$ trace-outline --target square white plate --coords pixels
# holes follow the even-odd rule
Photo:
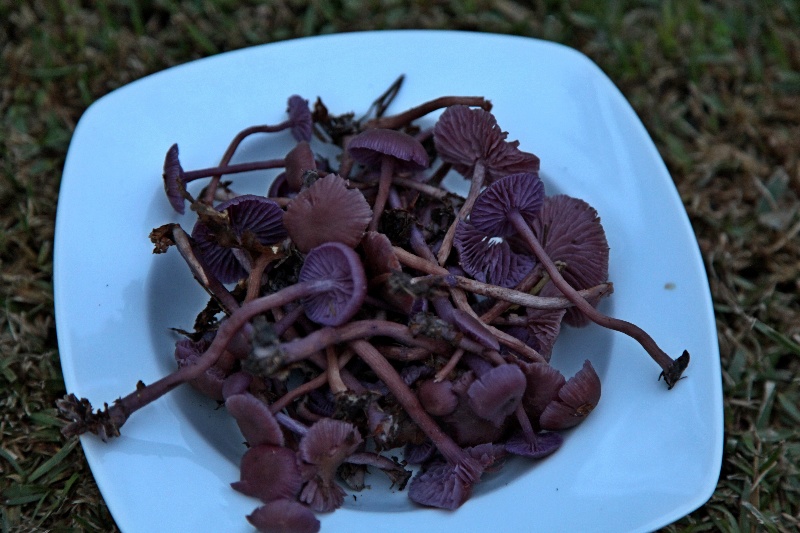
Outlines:
[[[139,379],[149,384],[174,368],[172,326],[189,329],[206,298],[175,251],[154,257],[148,235],[152,228],[176,220],[190,230],[192,221],[174,214],[162,193],[161,168],[167,148],[177,141],[186,170],[215,165],[230,139],[245,126],[283,121],[288,96],[296,93],[313,102],[319,95],[332,113],[361,112],[402,73],[407,78],[390,114],[446,94],[486,96],[500,125],[525,150],[538,154],[548,194],[560,192],[583,198],[599,211],[611,246],[610,276],[616,291],[603,305],[603,311],[643,326],[674,358],[687,348],[693,356],[685,378],[670,392],[658,378],[659,369],[632,339],[594,326],[565,332],[557,344],[552,363],[570,377],[588,357],[602,378],[602,401],[585,423],[567,433],[563,448],[541,463],[513,459],[500,474],[485,477],[470,500],[455,513],[412,507],[404,492],[389,492],[379,477],[373,476],[371,489],[350,498],[338,512],[320,516],[323,532],[426,531],[650,531],[672,522],[701,506],[713,494],[721,466],[723,423],[720,365],[715,324],[706,275],[692,228],[665,166],[647,132],[626,100],[601,70],[584,55],[558,44],[511,36],[441,31],[389,31],[332,35],[275,43],[222,54],[166,70],[120,88],[91,105],[77,126],[66,160],[57,214],[54,278],[58,341],[67,390],[101,405],[131,391]],[[238,476],[238,460],[244,450],[241,435],[223,410],[185,386],[136,413],[123,428],[121,437],[106,444],[91,435],[81,441],[101,492],[120,528],[126,532],[252,531],[243,517],[259,505],[228,487]],[[284,153],[290,144],[289,133],[246,144],[241,156],[267,158]]]

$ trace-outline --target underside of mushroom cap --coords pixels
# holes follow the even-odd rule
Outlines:
[[[508,174],[524,172],[537,173],[541,162],[536,155],[518,150],[519,141],[506,141],[508,133],[501,130],[493,114],[480,108],[473,108],[463,105],[455,105],[447,108],[441,115],[434,128],[434,140],[437,151],[442,160],[452,164],[454,169],[467,178],[471,178],[478,160],[483,163],[485,171],[484,183],[490,183]]]
[[[509,288],[516,286],[536,265],[536,259],[529,254],[515,251],[506,238],[497,236],[488,235],[476,229],[471,223],[464,221],[459,221],[455,233],[454,245],[459,255],[460,263],[466,273],[478,281]]]
[[[565,280],[574,288],[578,290],[587,289],[606,282],[609,275],[609,247],[605,233],[596,210],[583,200],[565,195],[558,195],[545,198],[541,210],[530,226],[542,244],[545,251],[552,260],[563,262],[566,266],[560,271]],[[589,319],[576,308],[569,308],[563,322],[578,327],[588,325]],[[542,296],[563,296],[551,282],[542,289]],[[598,304],[599,299],[589,300],[594,307]]]
[[[340,242],[352,248],[358,245],[372,217],[372,210],[360,190],[347,188],[347,181],[335,174],[330,174],[312,183],[310,187],[300,192],[287,207],[284,222],[290,237],[301,252],[307,252],[313,248],[327,242]]]
[[[248,194],[235,197],[218,205],[216,210],[228,213],[229,227],[233,235],[242,242],[251,237],[264,246],[272,245],[285,239],[287,235],[283,222],[284,212],[276,203],[262,196]],[[192,238],[196,241],[198,249],[210,269],[222,283],[234,282],[247,275],[248,271],[236,256],[234,249],[239,243],[228,243],[224,245],[218,242],[213,231],[199,219],[192,231]]]
[[[544,186],[538,174],[528,173],[518,173],[506,176],[496,181],[484,190],[478,197],[471,211],[470,222],[477,229],[485,234],[500,237],[506,237],[514,235],[516,231],[508,218],[509,213],[516,209],[528,223],[532,224],[542,207],[545,195]]]
[[[364,131],[352,138],[348,144],[348,152],[354,160],[366,166],[380,166],[385,156],[390,156],[395,159],[395,170],[399,172],[406,171],[418,171],[429,167],[429,160],[428,155],[421,143],[413,137],[400,131],[388,129],[373,128]]]
[[[561,387],[558,393],[558,399],[549,403],[540,417],[540,424],[542,428],[552,430],[566,429],[575,426],[586,418],[598,404],[601,394],[601,382],[590,361],[586,360],[580,370]]]
[[[363,266],[359,257],[353,249],[341,243],[329,242],[312,249],[307,255],[299,275],[299,282],[322,280],[330,280],[330,289],[323,291],[319,291],[303,299],[303,303],[306,315],[312,320],[320,324],[331,326],[341,325],[350,319],[358,310],[366,297],[367,284]]]

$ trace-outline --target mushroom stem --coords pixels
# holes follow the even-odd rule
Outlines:
[[[333,345],[330,345],[325,348],[327,363],[327,375],[330,389],[335,394],[346,392],[348,389],[342,380],[339,370],[339,361]]]
[[[276,125],[264,125],[252,126],[244,129],[239,132],[230,143],[220,162],[219,167],[227,167],[236,151],[243,140],[249,136],[258,133],[269,133],[281,131],[290,127],[292,123],[290,119]],[[206,189],[204,200],[207,203],[212,203],[217,187],[223,173],[213,175],[213,177]]]
[[[383,212],[388,198],[395,166],[395,158],[386,156],[383,159],[377,194],[372,207],[372,218],[368,227],[368,231],[376,231],[381,216]]]
[[[415,337],[410,331],[408,326],[394,322],[383,320],[363,320],[351,322],[342,326],[321,328],[301,338],[281,345],[280,366],[296,363],[306,359],[316,352],[323,350],[329,345],[377,336],[382,336],[392,338],[406,345],[421,347],[426,349],[433,353],[448,353],[453,346],[448,342],[419,336]],[[456,341],[456,345],[469,352],[480,353],[484,352],[486,348],[474,341],[461,336]]]
[[[666,354],[644,330],[632,323],[605,315],[596,309],[575,289],[564,279],[558,268],[550,258],[528,224],[517,209],[513,209],[508,212],[508,218],[518,233],[528,245],[533,253],[542,264],[556,287],[582,312],[591,320],[599,325],[625,334],[636,340],[662,369],[661,377],[663,376],[670,390],[680,378],[683,371],[688,365],[690,356],[686,350],[678,359],[674,360]]]
[[[479,107],[486,111],[490,111],[492,107],[491,102],[482,97],[444,96],[429,101],[410,109],[396,115],[376,118],[369,120],[363,124],[363,129],[379,128],[392,129],[398,129],[421,117],[426,115],[436,110],[455,105],[463,105]]]
[[[471,483],[478,480],[482,472],[480,464],[472,458],[445,433],[423,408],[417,397],[406,384],[394,368],[380,353],[373,345],[364,340],[354,340],[349,343],[355,352],[375,373],[389,389],[411,418],[428,437],[451,465],[458,467],[466,474],[464,481]]]
[[[448,287],[455,287],[495,299],[502,300],[513,304],[536,309],[566,309],[575,305],[571,300],[565,297],[548,297],[538,296],[516,290],[485,283],[465,277],[452,275],[430,275],[411,279],[410,284],[420,283],[433,284]],[[610,281],[587,289],[576,291],[584,298],[597,298],[605,296],[613,292],[613,285]]]
[[[463,204],[459,210],[444,237],[437,256],[437,261],[439,265],[444,265],[449,257],[453,245],[456,229],[459,222],[465,220],[468,216],[479,194],[485,179],[485,166],[482,160],[478,160],[475,165],[468,194]]]
[[[452,354],[445,365],[440,369],[436,373],[434,377],[434,382],[438,383],[446,379],[456,366],[461,359],[465,352],[464,350],[459,348]]]
[[[283,167],[285,164],[285,159],[273,159],[229,165],[224,165],[195,170],[184,173],[183,178],[185,183],[198,179],[213,176],[239,173],[257,170],[263,170]]]
[[[215,364],[235,335],[255,316],[277,306],[283,306],[290,302],[316,292],[329,290],[331,284],[335,283],[328,280],[299,282],[267,296],[261,297],[246,303],[231,313],[229,317],[221,323],[213,340],[207,349],[193,364],[181,367],[149,385],[137,384],[136,390],[128,395],[115,401],[113,405],[97,415],[89,412],[85,418],[98,417],[102,418],[107,435],[119,435],[119,429],[127,420],[131,414],[169,392],[176,387],[198,377]],[[74,426],[65,427],[65,434],[81,434],[87,431],[97,431],[97,427],[90,427],[77,421]]]

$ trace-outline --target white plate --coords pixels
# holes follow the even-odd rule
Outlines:
[[[456,32],[396,31],[343,34],[282,42],[227,53],[166,70],[114,91],[89,107],[77,127],[66,160],[57,215],[54,277],[58,340],[67,390],[101,405],[131,391],[139,379],[150,383],[174,368],[170,327],[190,328],[205,298],[176,252],[154,257],[148,235],[152,228],[182,219],[171,210],[162,191],[161,168],[167,147],[178,141],[185,169],[215,165],[228,142],[242,127],[283,121],[287,97],[297,93],[313,102],[319,95],[333,113],[362,112],[402,72],[407,79],[390,113],[448,93],[489,97],[500,126],[526,150],[539,154],[548,194],[562,192],[587,199],[601,215],[611,246],[610,276],[616,289],[603,310],[643,326],[674,357],[687,348],[693,356],[685,378],[670,392],[657,378],[659,369],[633,340],[595,327],[567,331],[557,345],[554,364],[571,376],[587,357],[595,364],[603,384],[602,402],[586,422],[567,434],[565,444],[555,455],[537,464],[515,459],[498,475],[486,477],[465,505],[454,513],[412,507],[404,493],[389,493],[379,479],[335,513],[321,516],[323,531],[649,531],[671,523],[702,505],[714,491],[721,465],[723,422],[719,353],[709,288],[695,237],[675,187],[651,139],[625,98],[595,64],[578,52],[556,44],[518,37]],[[84,436],[82,444],[99,487],[118,525],[127,533],[161,531],[251,531],[244,517],[259,504],[228,487],[237,477],[242,438],[225,413],[187,388],[181,388],[135,414],[112,443]],[[288,133],[246,144],[241,157],[269,157],[290,147]]]

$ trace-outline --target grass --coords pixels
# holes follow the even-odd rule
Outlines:
[[[280,0],[265,3],[248,0],[109,0],[90,3],[67,0],[0,0],[0,341],[0,530],[4,531],[115,531],[115,526],[97,491],[79,445],[61,438],[53,402],[64,393],[54,328],[52,286],[52,240],[60,174],[72,131],[85,108],[103,94],[150,73],[203,56],[256,44],[321,33],[388,28],[447,28],[518,34],[558,41],[583,51],[603,68],[631,102],[654,139],[673,176],[700,243],[713,294],[722,356],[726,435],[723,467],[717,488],[709,503],[666,529],[670,531],[796,531],[800,523],[800,378],[800,200],[800,31],[800,3],[795,0],[641,1],[542,0],[533,2],[506,0],[436,1]]]

